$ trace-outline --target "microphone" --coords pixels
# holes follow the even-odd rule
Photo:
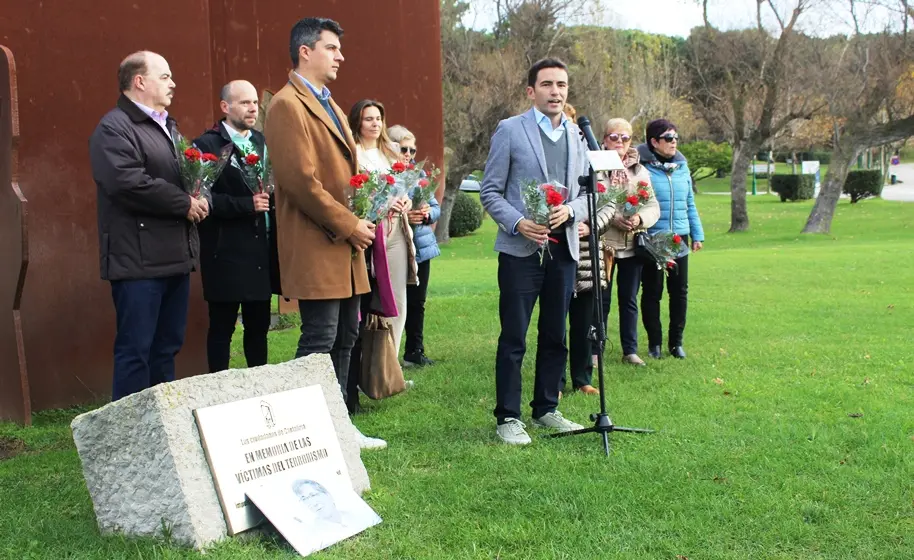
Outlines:
[[[592,130],[590,120],[586,116],[582,116],[577,119],[577,123],[583,135],[590,151],[598,151],[602,149],[597,142]]]

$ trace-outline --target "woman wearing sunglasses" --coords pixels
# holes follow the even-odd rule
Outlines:
[[[650,173],[660,207],[660,218],[648,232],[672,232],[682,236],[685,248],[676,259],[677,266],[667,279],[667,288],[669,295],[669,323],[667,343],[670,355],[683,360],[686,356],[683,346],[683,334],[686,322],[688,283],[688,259],[689,249],[696,252],[702,249],[704,238],[702,224],[695,205],[689,168],[686,159],[678,150],[678,136],[676,126],[668,120],[660,119],[649,123],[646,130],[647,142],[637,147],[642,160]],[[642,276],[643,290],[641,301],[643,324],[648,334],[649,354],[652,358],[661,359],[663,333],[660,315],[660,303],[662,298],[664,273],[653,264],[645,264]]]
[[[634,235],[652,226],[659,219],[660,211],[656,197],[651,196],[649,200],[643,203],[634,215],[625,217],[621,207],[615,208],[602,239],[606,250],[612,254],[613,264],[609,274],[609,285],[603,295],[603,311],[604,324],[608,318],[614,273],[616,283],[619,314],[619,328],[622,351],[622,362],[637,366],[644,366],[645,362],[638,356],[638,296],[643,268],[641,259],[635,256]],[[629,194],[634,196],[641,188],[651,192],[651,176],[640,162],[638,151],[631,146],[632,136],[632,125],[624,119],[614,118],[607,121],[603,142],[605,149],[617,151],[626,169],[611,171],[608,178],[610,190],[622,188]]]
[[[440,207],[438,201],[433,197],[429,203],[419,208],[414,208],[407,213],[408,220],[414,231],[414,241],[418,266],[418,285],[407,285],[407,310],[405,330],[405,346],[404,363],[408,366],[419,366],[432,365],[433,361],[424,354],[424,319],[431,260],[441,254],[431,225],[437,222],[440,215]],[[415,163],[415,157],[417,153],[416,138],[409,130],[400,125],[393,125],[388,132],[391,140],[399,144],[399,162],[406,164]]]

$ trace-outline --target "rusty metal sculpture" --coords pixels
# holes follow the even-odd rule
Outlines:
[[[12,52],[0,44],[0,223],[4,229],[0,239],[0,250],[4,263],[0,268],[0,308],[3,314],[0,320],[0,419],[12,419],[29,425],[31,421],[31,402],[20,311],[23,289],[29,260],[27,218],[27,202],[18,185],[19,165],[18,160],[19,128],[16,67]]]

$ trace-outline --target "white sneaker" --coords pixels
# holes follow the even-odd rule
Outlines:
[[[525,445],[530,444],[532,440],[525,430],[525,425],[520,420],[512,418],[507,418],[505,423],[497,425],[496,435],[505,443],[513,445]]]
[[[585,427],[564,418],[560,412],[556,411],[545,414],[539,418],[533,419],[533,425],[539,427],[549,428],[564,432],[582,429]]]
[[[356,434],[356,439],[361,450],[374,450],[385,449],[387,446],[387,441],[377,438],[368,437],[361,433],[359,429],[354,427]]]

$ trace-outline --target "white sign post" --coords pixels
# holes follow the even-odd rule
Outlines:
[[[821,184],[820,175],[820,161],[803,161],[802,164],[801,173],[805,175],[809,174],[815,176],[814,197],[817,197],[819,193]]]
[[[194,410],[194,414],[230,535],[252,528],[262,522],[262,516],[245,495],[247,489],[271,479],[289,476],[333,480],[352,488],[344,458],[321,387],[315,385],[292,390]]]

